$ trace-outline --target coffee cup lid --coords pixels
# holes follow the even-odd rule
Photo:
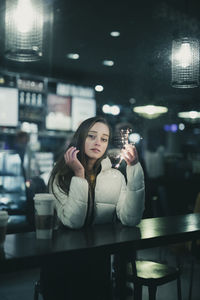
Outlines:
[[[39,194],[35,194],[34,199],[35,200],[41,200],[44,201],[42,200],[51,201],[55,199],[55,198],[53,194],[47,193],[37,193]]]

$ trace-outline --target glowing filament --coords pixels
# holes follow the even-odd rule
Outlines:
[[[31,4],[30,0],[19,0],[19,2],[14,16],[15,20],[16,26],[19,32],[24,33],[30,32],[32,28],[34,23],[36,13],[33,8]]]
[[[179,51],[178,51],[176,55],[176,59],[178,60],[180,66],[184,68],[189,67],[191,65],[192,61],[192,57],[191,48],[189,43],[182,43],[182,44]]]

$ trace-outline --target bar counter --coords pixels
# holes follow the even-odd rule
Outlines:
[[[139,225],[135,227],[129,227],[118,224],[110,224],[98,225],[78,230],[72,230],[65,228],[54,231],[52,240],[37,240],[34,232],[12,234],[8,234],[5,241],[4,250],[1,254],[0,265],[0,272],[7,272],[19,270],[27,268],[40,267],[42,261],[47,260],[49,262],[59,256],[69,256],[73,259],[77,255],[82,255],[85,251],[98,258],[98,253],[104,253],[105,257],[111,254],[121,254],[133,252],[142,249],[166,245],[200,238],[200,214],[193,214],[156,218],[143,219]]]

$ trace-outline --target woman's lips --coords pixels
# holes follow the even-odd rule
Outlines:
[[[99,153],[100,151],[100,150],[96,148],[94,148],[90,150],[94,151],[92,152]]]

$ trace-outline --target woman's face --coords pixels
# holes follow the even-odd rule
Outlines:
[[[109,139],[109,129],[107,125],[103,123],[99,122],[97,122],[89,129],[88,134],[85,141],[85,153],[88,157],[90,159],[95,161],[103,156],[107,148]]]

